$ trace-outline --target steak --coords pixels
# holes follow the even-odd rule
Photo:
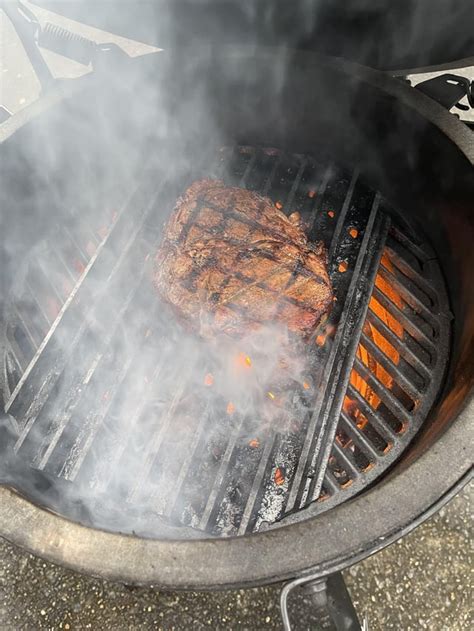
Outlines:
[[[288,218],[270,199],[249,190],[226,186],[221,180],[202,179],[193,183],[179,200],[164,229],[163,238],[155,259],[154,283],[161,297],[172,306],[179,319],[207,338],[220,333],[238,336],[272,322],[283,323],[291,331],[307,337],[315,328],[332,305],[333,295],[327,268],[327,253],[322,243],[315,245],[309,242],[296,214]]]

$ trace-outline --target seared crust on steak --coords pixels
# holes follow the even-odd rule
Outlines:
[[[323,244],[310,244],[302,227],[288,218],[267,198],[246,189],[225,186],[222,181],[203,179],[193,183],[179,200],[164,230],[163,238],[155,260],[154,283],[161,297],[171,304],[180,319],[205,336],[221,333],[240,335],[269,322],[285,323],[290,330],[306,336],[311,333],[331,306],[333,298],[331,284],[327,270],[327,255]]]

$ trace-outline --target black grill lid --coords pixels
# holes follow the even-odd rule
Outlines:
[[[193,0],[122,0],[112,3],[105,0],[32,0],[38,5],[92,26],[130,38],[165,48],[199,43],[284,45],[338,56],[381,69],[413,68],[446,63],[474,55],[474,40],[472,36],[472,5],[465,0],[401,0],[395,3],[388,0],[352,0],[338,3],[331,0]]]

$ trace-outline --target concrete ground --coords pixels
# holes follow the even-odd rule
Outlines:
[[[242,591],[231,591],[216,593],[164,593],[148,588],[134,588],[86,577],[42,561],[0,540],[0,629],[131,629],[139,628],[178,629],[282,629],[278,603],[280,586]],[[367,615],[370,631],[395,629],[405,631],[424,629],[448,631],[467,630],[474,627],[470,585],[470,573],[472,566],[471,527],[474,484],[467,488],[435,517],[398,543],[346,572],[345,577],[360,616]],[[39,85],[11,27],[0,11],[0,104],[13,113],[37,99]],[[83,73],[84,68],[51,53],[45,56],[55,75],[69,77]],[[292,608],[296,629],[315,629],[306,601],[300,597]],[[49,19],[101,41],[101,32],[56,19],[37,11],[40,18]],[[141,54],[147,51],[127,41],[116,39],[131,54]]]

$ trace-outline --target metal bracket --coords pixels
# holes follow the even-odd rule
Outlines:
[[[468,78],[457,75],[447,73],[422,82],[416,85],[415,88],[422,92],[448,109],[450,109],[454,106],[461,110],[466,111],[474,107],[474,81],[471,82]],[[469,106],[460,103],[461,99],[467,96]]]
[[[10,20],[20,40],[41,85],[43,91],[47,90],[57,81],[52,74],[41,53],[39,47],[55,52],[85,65],[91,64],[94,70],[101,64],[103,59],[113,55],[129,57],[120,47],[113,43],[105,43],[99,44],[59,26],[49,23],[42,26],[33,12],[19,0],[14,3],[4,0],[0,0],[0,6]]]
[[[0,5],[3,10],[12,24],[35,72],[43,90],[48,89],[55,81],[53,76],[41,53],[38,48],[37,43],[38,34],[41,29],[40,25],[35,15],[23,3],[19,2],[13,3],[3,0]]]
[[[281,592],[280,601],[282,620],[285,631],[293,631],[288,611],[288,596],[295,588],[300,587],[311,599],[314,609],[314,614],[317,620],[317,629],[328,631],[368,631],[368,623],[365,619],[362,627],[360,623],[350,595],[345,583],[341,572],[323,578],[312,576],[296,579],[285,585]]]

